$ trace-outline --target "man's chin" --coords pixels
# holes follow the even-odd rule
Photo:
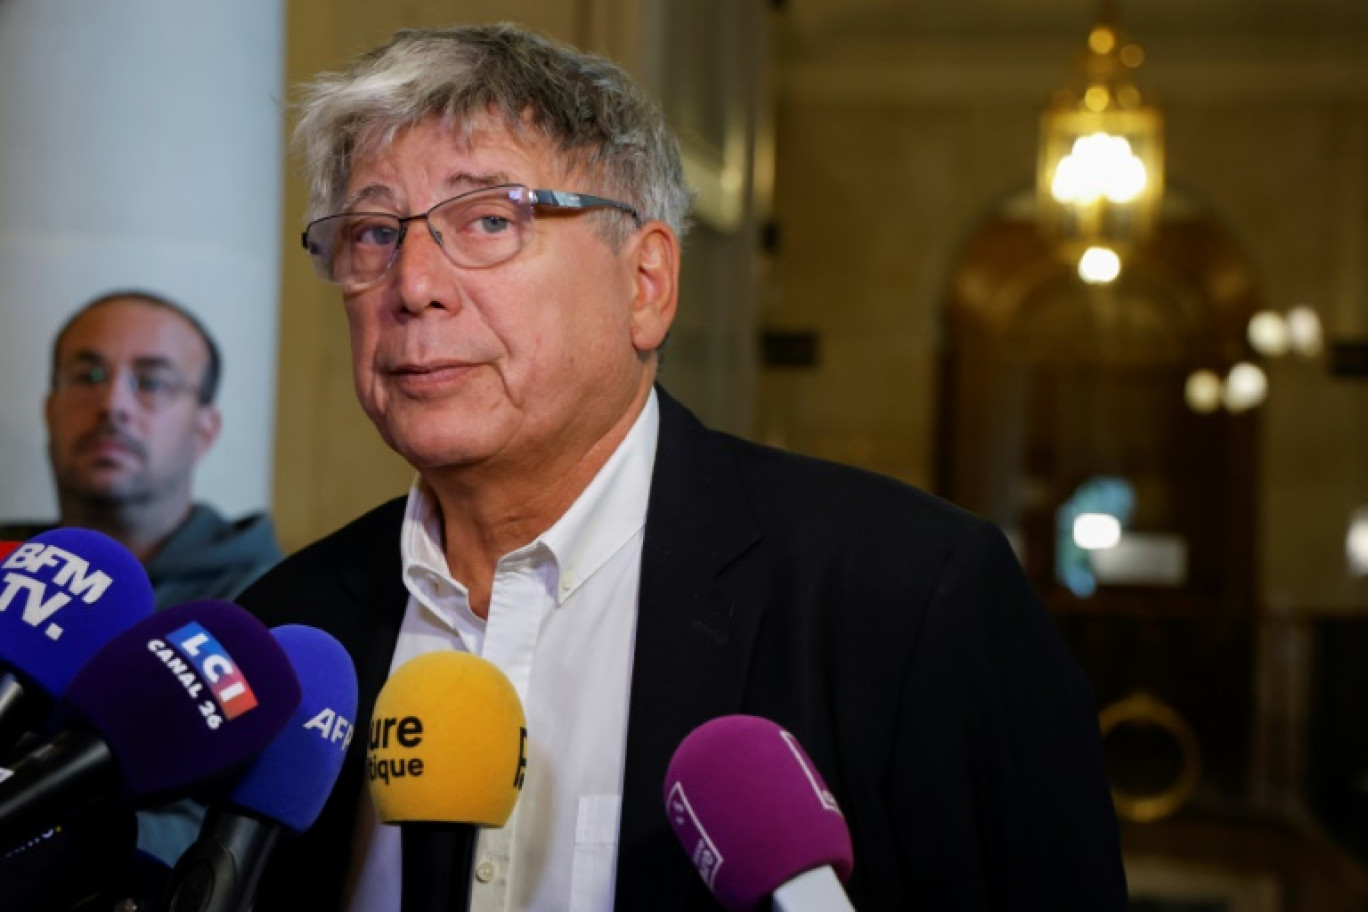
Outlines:
[[[63,485],[63,493],[92,507],[111,508],[135,505],[146,501],[151,497],[145,485],[137,479],[126,477],[111,477],[106,475],[79,479]]]

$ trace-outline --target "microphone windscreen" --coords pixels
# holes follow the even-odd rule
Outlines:
[[[829,865],[844,882],[854,866],[849,828],[833,797],[795,737],[770,720],[754,716],[734,715],[711,720],[690,733],[675,751],[667,770],[664,792],[667,813],[673,829],[716,898],[729,910],[752,910],[768,899],[774,890],[805,871]]]
[[[502,826],[511,814],[522,786],[526,764],[526,729],[522,705],[514,687],[499,669],[486,660],[464,652],[444,651],[420,655],[397,668],[377,696],[368,737],[367,775],[378,818],[387,823],[412,822],[447,822]]]
[[[273,636],[291,660],[301,688],[301,702],[287,725],[251,764],[226,795],[228,802],[278,823],[296,834],[311,826],[323,809],[339,774],[353,731],[357,701],[357,678],[350,655],[336,639],[317,628],[301,625],[286,625],[271,629]]]
[[[5,559],[23,543],[19,541],[0,541],[0,562]]]
[[[247,611],[227,601],[202,600],[168,608],[142,620],[110,641],[74,676],[58,707],[60,721],[90,728],[107,744],[120,768],[124,788],[130,797],[139,800],[183,794],[198,784],[236,770],[269,744],[290,718],[300,703],[300,687],[289,659],[267,628]]]
[[[78,670],[115,635],[154,612],[153,592],[144,568],[126,548],[102,533],[78,528],[59,528],[40,534],[20,545],[0,563],[0,665],[52,697],[60,696]]]

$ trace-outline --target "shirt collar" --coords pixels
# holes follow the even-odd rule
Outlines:
[[[555,583],[557,604],[561,605],[614,554],[644,527],[658,437],[659,407],[654,388],[640,414],[616,450],[562,517],[537,539],[511,553],[524,555],[539,544],[549,552],[558,573]],[[417,581],[420,576],[433,572],[454,583],[463,597],[467,592],[463,584],[451,579],[442,544],[441,510],[430,487],[417,476],[409,490],[401,533],[401,553],[404,583],[412,594],[431,609],[435,609]]]
[[[634,536],[644,528],[658,435],[659,415],[656,394],[653,388],[642,411],[612,456],[563,516],[538,539],[553,553],[560,570],[557,599],[560,605]]]

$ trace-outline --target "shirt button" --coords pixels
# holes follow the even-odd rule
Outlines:
[[[475,871],[476,877],[481,883],[489,883],[494,879],[497,873],[497,868],[492,862],[485,860],[478,864]]]

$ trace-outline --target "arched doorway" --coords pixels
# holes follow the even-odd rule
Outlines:
[[[947,498],[991,519],[1007,531],[1034,585],[1058,621],[1104,707],[1142,692],[1171,708],[1195,732],[1203,769],[1191,803],[1224,806],[1241,803],[1251,791],[1249,751],[1253,721],[1255,491],[1257,410],[1196,412],[1185,401],[1186,378],[1198,368],[1222,374],[1249,355],[1244,328],[1258,306],[1256,275],[1231,235],[1211,213],[1175,195],[1154,238],[1128,257],[1121,276],[1109,286],[1086,286],[1037,233],[1026,206],[1010,203],[982,220],[965,244],[951,274],[946,307],[937,487]],[[1133,744],[1108,755],[1113,780],[1144,792],[1179,778],[1183,757]],[[1072,522],[1093,508],[1125,523],[1115,547],[1090,551],[1076,543]]]

